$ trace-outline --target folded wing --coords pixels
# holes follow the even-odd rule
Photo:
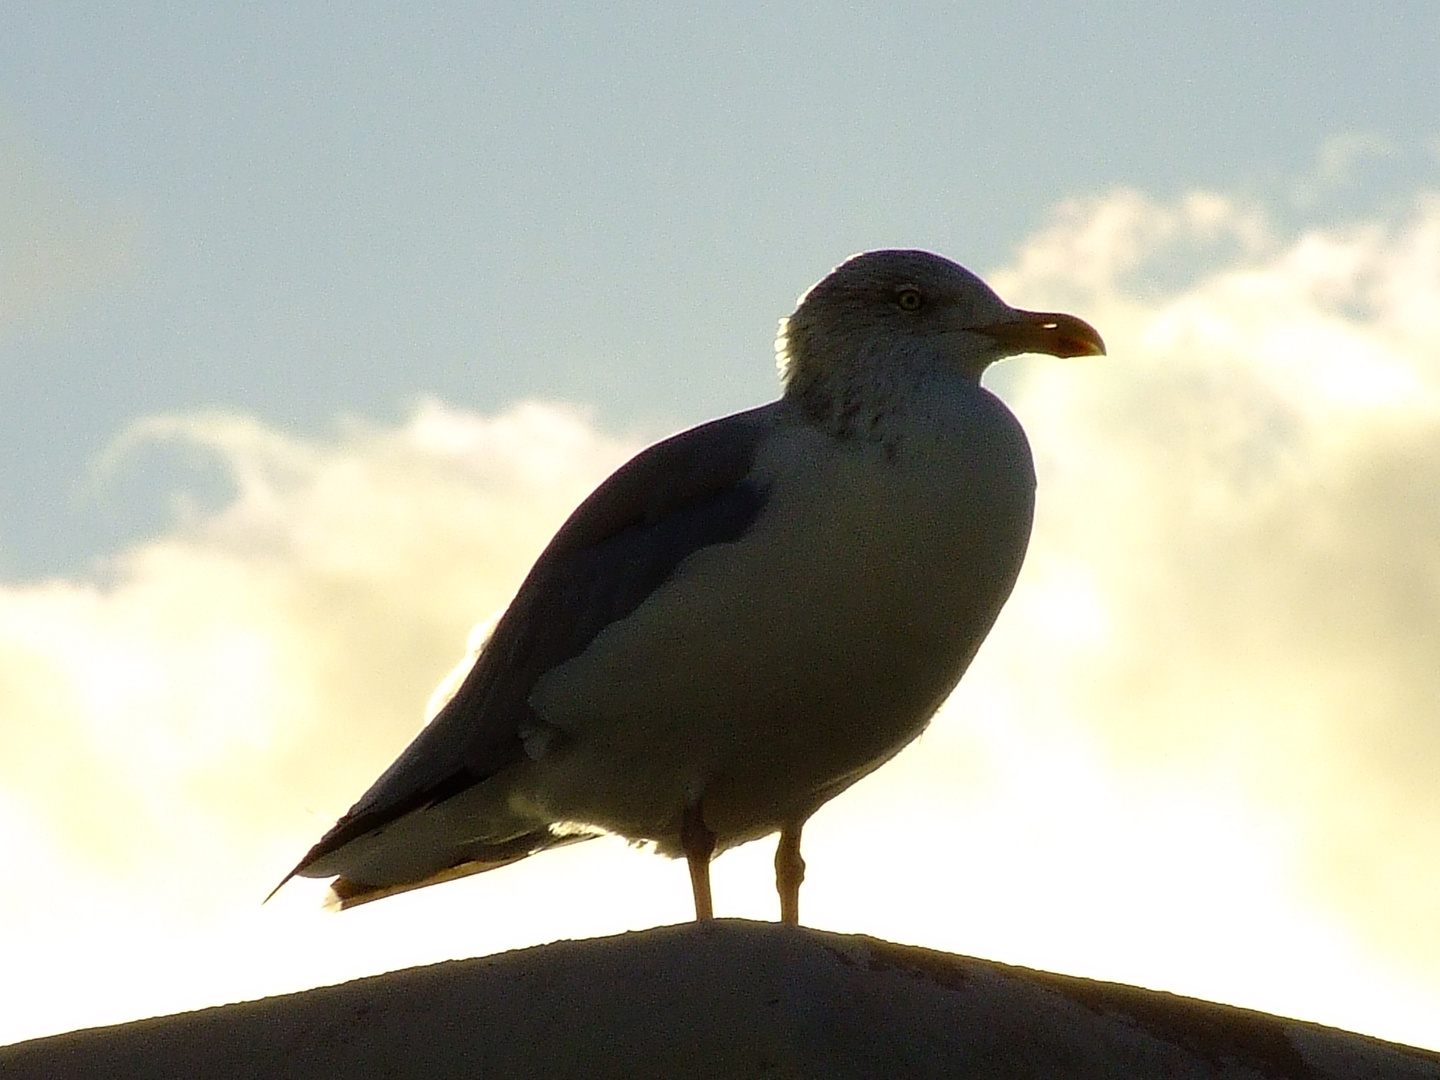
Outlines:
[[[757,447],[775,424],[775,404],[705,424],[650,447],[617,471],[581,504],[540,556],[453,698],[388,769],[286,877],[342,875],[334,886],[343,906],[511,862],[546,847],[574,839],[539,829],[516,836],[491,838],[457,835],[452,846],[442,844],[421,872],[409,865],[399,882],[351,878],[347,847],[366,847],[366,865],[373,865],[377,835],[409,815],[423,814],[497,776],[526,758],[525,735],[539,723],[527,702],[536,683],[547,671],[580,654],[606,625],[630,615],[690,555],[706,547],[738,540],[760,514],[768,494],[750,475]]]

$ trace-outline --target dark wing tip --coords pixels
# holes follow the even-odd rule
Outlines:
[[[281,880],[266,896],[262,901],[262,906],[267,903],[279,892],[281,888],[291,880],[295,875],[299,867],[291,871],[284,876]]]

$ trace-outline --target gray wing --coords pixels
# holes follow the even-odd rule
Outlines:
[[[704,547],[738,540],[758,516],[769,494],[750,477],[756,448],[775,423],[777,403],[701,425],[648,448],[618,470],[579,506],[540,556],[456,694],[400,756],[285,879],[351,842],[414,810],[437,803],[486,780],[526,756],[520,732],[537,726],[528,699],[537,680],[552,668],[580,654],[604,627],[629,615],[690,555]]]

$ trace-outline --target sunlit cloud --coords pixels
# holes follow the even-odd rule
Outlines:
[[[288,438],[243,417],[158,418],[136,425],[117,450],[151,439],[181,440],[211,449],[233,472],[238,494],[226,508],[117,556],[99,584],[58,580],[0,591],[0,785],[43,817],[68,851],[120,874],[169,876],[178,863],[190,868],[168,887],[217,896],[215,875],[257,870],[256,853],[284,835],[299,852],[319,819],[337,817],[419,727],[426,698],[462,648],[470,624],[504,605],[533,557],[576,502],[634,447],[596,434],[573,410],[528,404],[486,420],[427,403],[398,431],[354,425],[326,443]]]
[[[1045,307],[1062,293],[1104,328],[1113,356],[1092,366],[1030,364],[1011,397],[1034,441],[1042,484],[1034,548],[1000,644],[1015,687],[1045,686],[1033,706],[1096,737],[1117,764],[1241,793],[1246,803],[1283,824],[1306,895],[1395,962],[1440,979],[1440,861],[1440,665],[1440,354],[1432,330],[1440,313],[1440,198],[1421,196],[1405,218],[1267,242],[1252,213],[1218,199],[1203,231],[1193,212],[1198,196],[1167,207],[1127,194],[1069,207],[999,280],[1003,293]],[[1154,303],[1137,303],[1125,279],[1206,230],[1234,236],[1240,255]],[[1075,596],[1090,597],[1073,644],[1033,651],[1016,637],[1076,610]],[[1066,277],[1067,256],[1107,245],[1121,253]],[[1107,237],[1146,237],[1130,247]]]
[[[807,830],[806,918],[816,924],[1213,996],[1440,1046],[1440,860],[1440,400],[1440,196],[1422,195],[1402,217],[1287,236],[1260,207],[1211,192],[1160,202],[1132,190],[1067,204],[989,280],[1014,304],[1077,312],[1102,329],[1112,354],[1103,360],[1014,360],[994,377],[1030,432],[1042,485],[1032,551],[1014,597],[957,694],[918,746],[824,809]],[[25,887],[0,897],[8,924],[34,927],[41,945],[0,942],[7,964],[30,963],[42,992],[11,1037],[64,1026],[63,980],[38,967],[77,920],[102,918],[55,892],[107,890],[133,941],[117,944],[115,928],[82,932],[94,982],[126,970],[137,939],[161,951],[166,915],[185,918],[171,953],[226,938],[187,999],[172,985],[136,996],[134,1010],[197,1005],[480,947],[496,948],[686,914],[684,872],[602,841],[337,917],[320,914],[301,881],[260,913],[257,900],[413,735],[437,685],[504,603],[564,515],[636,446],[602,434],[572,409],[532,404],[483,418],[429,402],[395,429],[351,422],[327,438],[296,438],[237,415],[167,417],[137,423],[100,469],[122,468],[133,449],[166,440],[210,452],[234,477],[235,497],[217,511],[191,510],[166,534],[122,552],[94,578],[0,587],[0,819],[7,857],[30,868]],[[757,844],[722,857],[715,871],[719,913],[775,917],[768,850]],[[440,927],[480,927],[445,946]]]

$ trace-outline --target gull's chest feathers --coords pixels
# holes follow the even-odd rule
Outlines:
[[[1027,444],[1017,422],[999,402],[985,394],[973,409],[914,426],[896,445],[828,438],[805,426],[786,431],[765,447],[756,472],[775,478],[767,512],[733,552],[715,551],[713,567],[743,567],[747,595],[762,620],[768,607],[788,624],[770,632],[809,641],[801,656],[829,658],[805,680],[864,698],[874,691],[876,708],[914,709],[921,694],[927,714],[953,686],[1010,590],[1024,552],[1033,508],[1034,477]],[[787,651],[781,642],[773,643],[779,656]]]
[[[1033,505],[1034,473],[1023,432],[1004,406],[987,394],[979,407],[950,424],[925,427],[899,452],[874,443],[834,439],[803,423],[782,423],[761,447],[751,475],[769,491],[765,509],[740,540],[703,549],[686,559],[667,582],[626,618],[600,632],[588,649],[540,679],[530,702],[543,721],[593,750],[608,743],[612,763],[644,756],[657,777],[680,774],[703,786],[712,775],[773,768],[777,781],[801,768],[816,785],[882,760],[919,732],[959,678],[1012,587],[1028,536]],[[584,807],[563,806],[580,818]]]

